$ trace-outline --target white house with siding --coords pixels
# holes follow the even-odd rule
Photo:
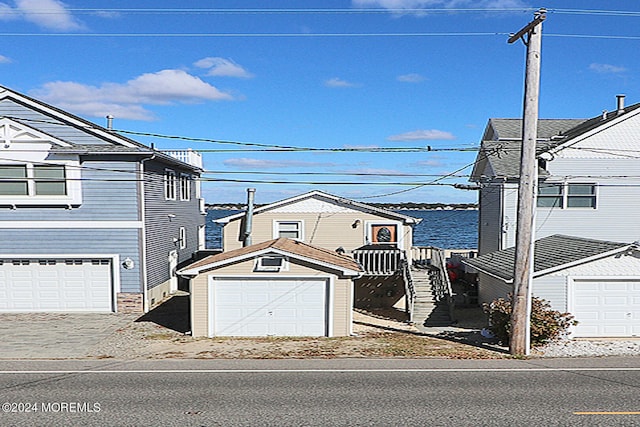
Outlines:
[[[549,302],[554,310],[571,313],[579,323],[571,329],[572,337],[640,337],[640,245],[556,235],[540,238],[535,242],[534,261],[531,288],[532,294]],[[472,259],[464,259],[464,263],[474,268],[479,272],[481,287],[480,295],[482,302],[489,302],[497,298],[503,298],[512,291],[514,272],[515,247],[493,252]]]
[[[204,205],[200,199],[198,179],[202,170],[202,163],[182,161],[57,108],[0,85],[0,264],[0,312],[85,312],[147,311],[178,288],[177,265],[191,259],[196,250],[204,248]],[[191,151],[191,160],[198,160]]]
[[[636,214],[640,209],[640,103],[625,108],[623,98],[619,96],[617,109],[586,120],[581,119],[539,120],[537,152],[539,168],[539,179],[535,229],[536,239],[559,233],[587,238],[626,242],[640,241],[640,225]],[[479,235],[478,247],[480,255],[514,246],[516,225],[521,137],[521,119],[490,119],[486,128],[471,179],[481,186],[479,197]]]
[[[640,103],[625,108],[623,96],[618,96],[616,109],[586,120],[580,119],[540,120],[538,124],[537,156],[539,173],[534,232],[536,243],[534,262],[536,266],[552,258],[554,269],[536,269],[533,290],[534,294],[549,300],[555,308],[573,313],[581,323],[576,330],[576,336],[636,336],[640,330],[640,279],[637,244],[640,239],[640,174]],[[486,128],[471,179],[479,184],[479,259],[464,262],[479,271],[478,290],[480,302],[488,302],[512,292],[513,263],[500,264],[505,255],[513,254],[515,243],[522,123],[520,119],[490,119]],[[605,247],[613,241],[610,251],[620,249],[618,254],[606,253],[597,260],[589,259],[591,249]]]

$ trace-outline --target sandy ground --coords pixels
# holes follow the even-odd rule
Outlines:
[[[122,328],[118,329],[87,352],[86,358],[140,359],[187,358],[209,359],[218,358],[251,358],[255,359],[278,358],[337,358],[341,357],[362,358],[406,357],[473,358],[497,358],[505,355],[493,347],[469,340],[470,332],[426,333],[403,321],[403,313],[388,311],[375,313],[354,311],[353,336],[330,338],[300,337],[236,338],[191,338],[184,322],[183,301],[175,297],[161,307]]]

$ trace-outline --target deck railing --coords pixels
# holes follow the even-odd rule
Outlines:
[[[371,275],[390,276],[399,273],[402,268],[402,262],[406,260],[404,251],[397,249],[384,249],[372,248],[370,249],[357,249],[352,251],[354,259],[362,266],[365,275]]]
[[[183,162],[188,164],[203,169],[203,162],[201,154],[191,149],[186,150],[162,150],[163,153],[168,155]]]

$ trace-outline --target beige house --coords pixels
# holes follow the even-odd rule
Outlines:
[[[314,191],[270,204],[255,208],[251,220],[247,222],[247,216],[244,212],[218,219],[215,222],[223,226],[223,252],[242,247],[248,236],[253,244],[281,237],[290,238],[334,251],[339,249],[349,252],[367,245],[388,245],[405,252],[410,256],[413,236],[413,226],[422,220],[319,191]]]
[[[360,265],[350,257],[325,249],[287,238],[279,238],[261,242],[253,245],[228,251],[202,259],[180,270],[177,274],[190,279],[191,311],[192,336],[325,336],[330,337],[351,335],[352,330],[353,280],[361,275]]]

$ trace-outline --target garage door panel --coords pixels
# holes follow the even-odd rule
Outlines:
[[[263,279],[259,280],[233,280],[213,280],[211,285],[213,298],[210,316],[213,335],[242,336],[326,336],[326,297],[327,287],[326,280]]]
[[[573,314],[579,323],[574,330],[574,337],[614,337],[639,336],[640,326],[640,293],[636,291],[640,286],[640,282],[630,282],[622,280],[614,281],[584,281],[574,280]]]
[[[19,262],[5,261],[0,265],[0,296],[0,311],[72,311],[107,312],[112,311],[113,301],[113,288],[111,274],[111,261],[107,259],[94,262],[90,260],[76,260],[69,262],[62,260],[49,260],[45,261],[37,260],[20,260]]]

